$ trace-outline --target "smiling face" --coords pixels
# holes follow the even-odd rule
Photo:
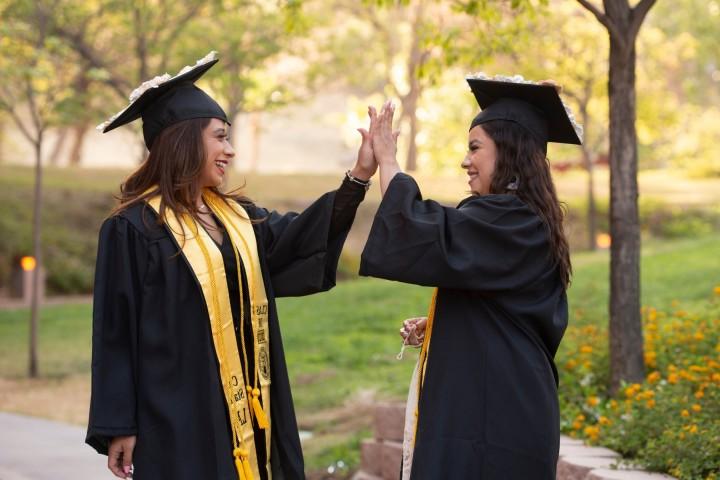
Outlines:
[[[468,151],[461,165],[466,170],[469,177],[468,183],[473,194],[478,195],[486,195],[490,193],[492,178],[495,168],[497,153],[496,146],[494,142],[483,129],[481,125],[477,125],[469,131],[468,144]]]
[[[206,128],[204,128],[202,134],[206,157],[205,162],[200,178],[200,183],[201,187],[217,187],[221,185],[225,177],[225,174],[230,165],[230,160],[235,156],[235,152],[228,139],[228,125],[223,121],[219,119],[212,119]]]

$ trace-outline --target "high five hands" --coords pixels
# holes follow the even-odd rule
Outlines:
[[[358,128],[362,141],[358,154],[358,160],[352,174],[357,170],[360,175],[364,175],[363,179],[369,179],[377,170],[379,165],[381,172],[381,192],[384,193],[390,180],[400,169],[396,160],[398,131],[393,131],[392,126],[395,107],[393,103],[387,100],[378,113],[374,106],[368,106],[368,115],[370,119],[370,129]]]

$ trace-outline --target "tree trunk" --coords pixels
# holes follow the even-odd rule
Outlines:
[[[610,392],[616,392],[623,382],[642,382],[644,375],[643,339],[640,311],[640,239],[638,205],[637,158],[635,70],[636,53],[634,37],[625,39],[625,49],[611,34],[609,59],[610,139],[610,225],[612,239],[611,250],[610,285],[610,320],[609,331],[610,353]],[[624,19],[614,18],[618,23]]]
[[[50,165],[55,166],[59,165],[60,156],[67,137],[67,129],[63,127],[58,130],[57,138],[51,153],[49,157],[49,161]]]
[[[588,249],[591,251],[595,251],[597,246],[596,239],[597,234],[596,215],[596,207],[594,193],[594,168],[592,154],[588,148],[584,147],[582,148],[585,167],[587,172],[587,179],[588,183],[587,188],[587,212],[586,210],[587,219]]]
[[[586,143],[582,144],[582,152],[584,164],[588,176],[587,197],[587,222],[588,244],[588,249],[592,251],[596,250],[596,235],[597,231],[596,222],[596,209],[594,193],[594,170],[592,153]],[[589,114],[587,110],[587,102],[585,102],[581,108],[581,114],[583,125],[587,127],[589,124]]]
[[[69,166],[75,167],[81,165],[82,155],[82,150],[87,130],[87,124],[84,122],[76,125],[72,128],[73,138],[69,156]]]
[[[259,164],[261,127],[261,121],[260,112],[251,112],[248,116],[249,138],[250,145],[249,160],[249,168],[250,172],[255,173],[257,172]]]
[[[421,26],[424,14],[424,4],[422,0],[417,2],[412,28],[412,38],[408,61],[407,74],[410,90],[402,100],[403,116],[409,120],[410,132],[408,139],[408,147],[406,163],[406,170],[412,172],[417,170],[417,160],[418,152],[416,139],[419,129],[419,122],[416,115],[418,102],[421,95],[422,89],[419,79],[419,70],[423,63],[426,55],[421,49],[420,40],[421,42],[420,34]]]
[[[35,154],[36,168],[33,211],[33,254],[36,260],[35,268],[32,274],[31,309],[30,323],[29,374],[30,378],[37,378],[38,372],[37,338],[39,307],[40,278],[42,267],[41,242],[41,213],[42,191],[42,162],[41,158],[43,137],[43,132],[39,131],[35,146]]]
[[[417,160],[418,152],[416,139],[419,128],[419,122],[416,115],[417,105],[417,98],[415,98],[406,103],[410,106],[407,111],[407,116],[409,120],[410,128],[410,133],[408,139],[408,148],[406,162],[406,170],[412,172],[417,170]]]

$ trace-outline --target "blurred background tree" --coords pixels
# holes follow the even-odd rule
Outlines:
[[[28,372],[30,377],[37,377],[38,371],[37,332],[38,328],[40,280],[44,267],[41,239],[42,177],[43,169],[42,154],[48,129],[63,122],[69,113],[75,110],[78,98],[75,94],[77,67],[65,45],[48,28],[49,20],[45,14],[43,1],[5,1],[0,6],[1,18],[12,18],[0,26],[0,44],[4,53],[0,58],[0,109],[6,113],[23,136],[33,146],[35,169],[32,232],[32,255],[35,260],[32,277]]]

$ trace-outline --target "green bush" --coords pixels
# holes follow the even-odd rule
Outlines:
[[[92,290],[94,266],[99,226],[112,208],[114,200],[109,192],[104,194],[85,190],[75,191],[68,188],[46,187],[43,192],[42,225],[41,237],[44,265],[47,275],[47,293],[54,294],[87,293]],[[32,188],[5,184],[0,189],[0,230],[4,233],[0,238],[0,286],[8,285],[14,262],[21,256],[32,254]]]
[[[619,451],[630,461],[655,471],[667,472],[684,480],[711,480],[720,476],[720,286],[716,286],[705,310],[693,315],[679,308],[672,312],[662,312],[650,307],[643,309],[644,351],[647,376],[643,383],[626,385],[613,397],[606,393],[608,374],[607,330],[591,325],[569,329],[557,359],[561,377],[560,389],[562,420],[561,428],[565,433]]]
[[[697,237],[716,231],[720,231],[720,207],[681,207],[672,205],[652,199],[641,199],[639,203],[639,217],[641,231],[650,237],[664,239]],[[567,232],[571,246],[583,248],[587,245],[587,204],[583,202],[568,203]],[[596,227],[598,232],[609,232],[609,205],[606,198],[596,202]]]

